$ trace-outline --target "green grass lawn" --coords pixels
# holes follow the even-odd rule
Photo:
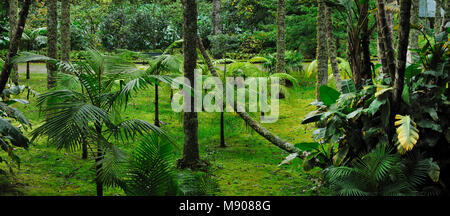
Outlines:
[[[227,148],[219,148],[220,136],[220,113],[199,113],[199,138],[201,157],[209,161],[211,165],[210,170],[219,183],[219,191],[217,195],[246,195],[250,196],[269,195],[327,195],[327,189],[320,186],[319,175],[320,169],[315,169],[307,173],[301,170],[301,159],[295,159],[290,165],[277,166],[288,154],[264,139],[250,128],[234,113],[225,113],[225,131]],[[22,162],[20,168],[15,168],[15,181],[21,192],[25,195],[44,195],[48,196],[71,195],[95,195],[93,159],[81,160],[81,152],[67,152],[48,145],[45,139],[41,138],[35,142],[28,150],[17,150]],[[290,93],[289,99],[280,100],[280,117],[276,123],[263,125],[268,129],[284,139],[294,144],[304,142],[312,142],[312,127],[303,125],[300,122],[307,113],[315,108],[309,105],[315,98],[315,87],[311,81],[303,81],[299,89]],[[172,136],[176,142],[177,148],[176,152],[177,158],[181,158],[183,141],[182,115],[171,110],[168,87],[164,87],[160,97],[160,120],[165,124],[161,127]],[[125,118],[137,118],[152,122],[154,117],[153,95],[153,87],[134,95],[129,102],[127,109],[122,113]],[[33,129],[42,124],[43,119],[35,105],[35,98],[30,98],[30,105],[15,105],[32,121]],[[46,86],[46,74],[31,74],[31,80],[26,81],[21,74],[21,84],[29,85],[38,92],[45,92]],[[120,189],[107,188],[104,195],[125,195]],[[129,151],[133,148],[133,142],[121,147]],[[259,113],[253,114],[256,118]],[[20,97],[26,97],[26,93]]]

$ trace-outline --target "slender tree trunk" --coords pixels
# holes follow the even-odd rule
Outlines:
[[[333,31],[333,26],[331,8],[327,6],[326,7],[326,19],[327,35],[328,53],[332,68],[332,71],[336,82],[336,86],[339,91],[341,91],[341,77],[338,64],[336,58],[336,49]]]
[[[101,127],[101,124],[96,123],[95,126],[97,134],[97,140],[98,138],[97,145],[97,156],[95,160],[96,166],[96,186],[97,196],[101,197],[102,195],[103,197],[103,184],[99,177],[102,168],[102,164],[100,163],[103,158],[103,151],[101,147],[102,125]]]
[[[183,29],[184,39],[183,43],[184,63],[184,68],[185,78],[190,81],[190,85],[194,85],[196,64],[197,58],[196,44],[197,30],[197,4],[196,0],[184,0],[183,5]],[[178,161],[178,166],[181,168],[194,168],[198,166],[200,161],[198,141],[198,125],[197,112],[195,112],[195,97],[189,97],[185,92],[184,103],[184,119],[183,123],[184,131],[184,141],[183,158]]]
[[[47,0],[48,5],[47,26],[47,44],[48,48],[47,52],[47,56],[54,59],[58,59],[57,52],[57,41],[58,31],[57,27],[58,23],[57,12],[58,12],[57,7],[57,0]],[[50,89],[56,86],[56,79],[57,67],[55,63],[47,62],[47,89]]]
[[[327,43],[326,20],[326,6],[324,0],[319,0],[318,3],[317,27],[317,62],[318,66],[317,77],[316,92],[317,100],[321,101],[320,100],[320,96],[319,87],[322,85],[327,85],[328,81],[328,58]]]
[[[417,53],[413,51],[409,51],[412,49],[418,49],[419,33],[417,30],[410,31],[409,47],[407,57],[407,63],[411,64],[413,61],[413,57],[417,56]],[[418,20],[419,6],[419,0],[412,0],[411,13],[411,24],[417,25],[419,24]]]
[[[212,15],[213,31],[213,35],[221,34],[222,33],[222,29],[221,12],[221,0],[213,0],[213,10]]]
[[[30,62],[27,62],[26,65],[26,79],[29,80],[30,78]]]
[[[442,6],[441,7],[442,1],[446,1],[444,0],[435,0],[436,4],[435,15],[434,25],[435,35],[437,35],[440,31],[442,24],[441,10]],[[414,1],[413,3],[413,8],[414,6]]]
[[[380,74],[384,74],[389,71],[387,64],[386,55],[386,49],[384,44],[384,40],[382,32],[382,29],[377,15],[375,13],[375,19],[377,26],[377,48],[378,58],[378,62],[382,65],[380,70]]]
[[[70,27],[71,23],[70,16],[70,9],[71,5],[70,4],[70,0],[61,0],[61,54],[62,52],[61,60],[66,62],[70,62],[71,42],[71,38]],[[61,72],[66,73],[68,72],[63,70],[64,71]]]
[[[277,51],[276,72],[279,73],[285,73],[285,51],[286,47],[285,40],[285,24],[286,4],[285,0],[278,0],[277,15]]]
[[[220,128],[220,147],[221,147],[225,148],[226,146],[225,142],[224,125],[224,114],[226,106],[225,102],[222,107],[221,117]],[[224,82],[226,80],[227,68],[227,63],[225,60],[224,71],[223,78]]]
[[[376,1],[378,9],[377,12],[377,16],[379,24],[379,30],[381,30],[381,32],[383,43],[385,48],[385,52],[384,54],[386,61],[386,70],[383,70],[383,72],[390,75],[391,80],[391,84],[393,84],[395,79],[395,73],[396,69],[395,63],[394,50],[392,44],[391,36],[391,32],[387,23],[385,7],[384,0],[378,0]]]
[[[12,38],[15,36],[17,30],[18,20],[18,9],[19,5],[18,4],[18,0],[9,0],[9,16],[10,28],[9,37]],[[15,85],[19,85],[19,81],[18,83],[19,78],[18,65],[16,64],[13,65],[12,76],[12,81]],[[11,47],[12,43],[11,45],[10,43],[10,49]]]
[[[82,150],[82,159],[88,159],[88,153],[87,138],[85,137],[83,137]]]
[[[25,0],[23,4],[22,9],[19,15],[19,20],[16,30],[17,28],[16,34],[10,40],[10,47],[3,67],[0,76],[0,93],[2,93],[10,76],[13,65],[11,62],[12,58],[17,55],[17,53],[19,45],[25,25],[31,3],[31,0]]]
[[[155,115],[154,122],[155,126],[160,127],[159,114],[159,87],[156,83],[155,86],[155,103],[154,101],[155,109]]]
[[[401,100],[401,95],[403,90],[404,84],[404,80],[406,65],[406,57],[408,48],[409,38],[410,24],[411,4],[411,0],[400,0],[399,31],[398,53],[396,71],[395,78],[393,95],[394,107],[399,107]]]

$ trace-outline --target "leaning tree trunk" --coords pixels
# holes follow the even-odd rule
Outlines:
[[[17,30],[18,18],[18,0],[9,0],[9,16],[10,28],[9,37],[12,38],[15,36]],[[12,81],[15,85],[19,85],[18,80],[19,82],[19,78],[18,65],[16,64],[13,65],[12,76]],[[10,49],[11,47],[12,43],[11,45],[10,43]]]
[[[333,74],[336,82],[336,86],[339,91],[341,91],[341,77],[338,64],[336,58],[336,48],[334,38],[333,30],[333,26],[331,8],[327,6],[326,7],[326,19],[327,35],[328,53],[331,64]]]
[[[10,47],[3,67],[0,76],[0,93],[2,93],[10,76],[13,65],[11,62],[12,58],[17,55],[17,53],[19,45],[25,25],[31,3],[31,0],[25,0],[23,4],[22,9],[19,15],[19,20],[16,30],[17,28],[16,34],[10,40]]]
[[[285,71],[285,51],[286,47],[285,40],[285,23],[286,5],[285,0],[278,0],[277,17],[277,51],[276,72],[279,73],[284,73]]]
[[[328,64],[327,43],[326,20],[326,6],[324,0],[318,0],[317,31],[317,58],[316,56],[318,68],[317,75],[316,94],[317,100],[320,100],[320,96],[319,87],[322,85],[327,85],[328,81]]]
[[[250,127],[256,132],[273,144],[282,149],[290,153],[295,153],[298,157],[303,159],[305,155],[297,148],[290,143],[280,138],[263,127],[256,121],[246,112],[241,112],[237,110],[244,110],[246,109],[241,109],[236,106],[238,104],[236,100],[228,105],[233,107],[236,112],[246,123]],[[216,77],[219,77],[217,72],[214,67],[210,58],[206,51],[206,50],[199,36],[197,34],[197,43],[200,51],[205,60],[206,63],[212,75]]]
[[[61,56],[61,60],[65,62],[70,62],[71,43],[71,39],[70,26],[71,25],[70,20],[70,0],[61,0]],[[63,74],[68,72],[63,70]]]
[[[185,77],[190,83],[188,84],[194,84],[196,63],[197,59],[196,43],[197,29],[197,5],[196,0],[183,0],[183,29],[184,39],[183,43],[184,63],[184,71]],[[183,121],[184,133],[184,142],[183,157],[178,162],[178,166],[181,168],[195,168],[199,165],[200,159],[198,141],[198,125],[197,112],[195,112],[195,97],[189,96],[185,92],[184,103],[184,117]]]
[[[221,12],[221,0],[213,0],[213,8],[212,15],[213,31],[213,35],[221,34],[222,33],[222,29]]]
[[[399,26],[398,53],[396,70],[395,74],[394,89],[393,94],[394,110],[399,107],[401,100],[401,95],[403,90],[404,84],[404,80],[406,65],[406,58],[408,47],[410,26],[411,4],[411,0],[400,0],[400,5]]]
[[[58,59],[57,52],[57,41],[58,31],[57,27],[58,23],[57,12],[57,0],[47,0],[48,5],[47,26],[47,44],[48,48],[47,52],[47,56],[54,59]],[[56,86],[56,79],[57,67],[55,63],[48,61],[47,64],[47,89],[50,89]]]

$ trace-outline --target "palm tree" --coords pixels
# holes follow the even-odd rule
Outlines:
[[[85,62],[81,62],[78,66],[79,70],[75,69],[70,63],[59,62],[60,66],[74,75],[64,74],[71,77],[70,82],[80,84],[80,89],[56,89],[38,96],[37,103],[48,116],[43,125],[33,131],[32,140],[42,136],[47,136],[49,143],[54,145],[59,149],[77,150],[86,138],[89,142],[89,146],[93,146],[98,150],[94,152],[95,157],[97,196],[103,196],[103,185],[112,186],[120,186],[124,184],[119,164],[124,160],[126,154],[118,148],[114,141],[125,143],[132,140],[138,135],[148,134],[153,132],[167,137],[164,132],[155,125],[139,119],[122,120],[118,111],[121,105],[126,103],[132,89],[137,89],[135,81],[124,86],[117,86],[117,80],[127,80],[131,77],[136,77],[136,73],[141,72],[134,64],[117,57],[103,55],[94,50],[88,50]],[[36,55],[27,57],[19,57],[17,61],[31,60],[36,59]],[[55,63],[55,59],[43,58]]]
[[[22,35],[22,40],[26,50],[29,52],[32,50],[40,50],[47,42],[47,36],[46,38],[47,31],[47,27],[43,27],[33,30],[26,29]],[[30,62],[27,62],[26,71],[26,79],[30,79]]]
[[[399,154],[390,152],[393,150],[380,144],[376,148],[367,154],[362,156],[349,166],[332,167],[325,170],[325,175],[327,180],[338,195],[351,196],[375,196],[412,195],[416,194],[415,189],[423,183],[427,177],[427,173],[429,165],[428,160],[418,160],[414,163],[401,158]]]
[[[178,55],[163,54],[150,62],[150,66],[148,70],[147,69],[147,74],[156,76],[161,75],[166,75],[171,77],[182,74],[181,71],[183,59],[182,56]],[[160,123],[159,118],[159,88],[160,82],[155,82],[155,115],[154,124],[159,127]],[[171,88],[171,99],[172,101],[173,91]]]

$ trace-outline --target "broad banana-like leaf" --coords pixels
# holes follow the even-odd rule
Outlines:
[[[439,180],[440,172],[440,168],[438,164],[430,159],[429,162],[429,166],[430,166],[427,173],[428,173],[428,175],[434,182],[438,182]]]
[[[407,151],[413,150],[412,149],[417,142],[419,138],[419,133],[418,135],[419,130],[416,127],[416,123],[411,119],[409,115],[404,116],[396,114],[395,119],[397,120],[394,125],[397,126],[397,134],[399,142],[398,149],[401,154],[403,154]]]
[[[350,147],[346,146],[340,149],[339,150],[333,157],[333,164],[336,166],[340,166],[344,160],[347,155],[349,151],[349,148]]]

